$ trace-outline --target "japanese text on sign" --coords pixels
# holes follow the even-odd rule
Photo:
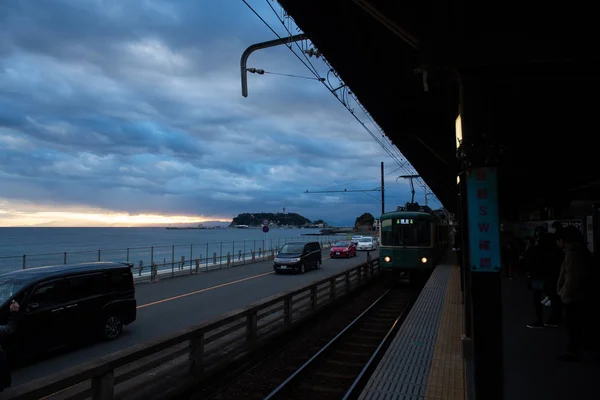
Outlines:
[[[482,272],[496,272],[500,270],[500,245],[496,187],[496,170],[492,168],[480,168],[467,171],[467,196],[468,206],[470,266],[473,271]]]

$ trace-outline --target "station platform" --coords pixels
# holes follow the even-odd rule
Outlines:
[[[530,329],[526,326],[535,320],[533,305],[532,292],[528,290],[526,280],[513,280],[503,279],[503,288],[504,378],[504,399],[509,400],[564,400],[589,400],[600,399],[600,391],[597,386],[600,375],[600,363],[589,354],[579,362],[563,362],[557,360],[557,356],[565,353],[568,339],[566,327],[539,329]],[[546,319],[551,311],[545,306]]]
[[[435,269],[389,347],[359,396],[360,400],[394,399],[401,400],[465,400],[465,368],[462,353],[463,309],[460,285],[460,269],[458,265],[440,264]]]
[[[359,400],[378,400],[383,399],[406,400],[468,400],[466,366],[463,356],[461,337],[463,332],[464,310],[460,285],[460,268],[456,265],[439,265],[431,276],[398,332],[359,396]],[[503,307],[504,400],[585,400],[600,399],[597,380],[600,375],[600,363],[598,359],[589,355],[580,362],[559,362],[557,356],[565,353],[568,338],[565,327],[540,329],[530,329],[526,326],[533,321],[534,315],[532,294],[525,280],[513,280],[503,279],[502,285]]]

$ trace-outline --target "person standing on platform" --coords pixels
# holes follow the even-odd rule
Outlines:
[[[581,355],[586,323],[590,315],[589,310],[591,305],[590,300],[592,295],[590,275],[591,269],[591,255],[585,244],[583,236],[578,229],[572,226],[561,228],[557,236],[557,243],[563,250],[565,254],[557,284],[557,292],[565,306],[566,314],[566,323],[569,339],[567,353],[558,358],[562,361],[578,361]]]

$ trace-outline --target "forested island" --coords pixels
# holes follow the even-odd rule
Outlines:
[[[328,225],[322,220],[313,221],[297,213],[263,213],[246,213],[238,214],[238,216],[233,218],[230,227],[235,227],[239,225],[254,226],[260,226],[266,218],[270,224],[282,226],[307,227],[325,227]]]

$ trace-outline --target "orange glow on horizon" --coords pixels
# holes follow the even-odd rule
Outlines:
[[[137,227],[174,224],[198,224],[209,221],[231,222],[231,218],[221,216],[217,217],[211,217],[192,215],[168,215],[145,213],[135,214],[82,207],[72,207],[72,211],[63,206],[47,206],[27,204],[11,204],[0,200],[0,227],[28,227],[37,226],[60,227]]]

